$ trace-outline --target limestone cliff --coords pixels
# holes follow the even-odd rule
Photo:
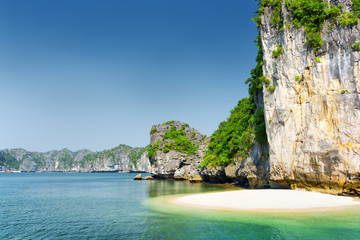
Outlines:
[[[153,125],[150,134],[150,145],[149,154],[151,166],[151,172],[158,178],[185,179],[195,181],[200,181],[202,180],[198,166],[200,163],[206,149],[206,136],[201,134],[200,132],[192,128],[188,124],[177,121],[170,121],[163,124]]]
[[[273,186],[298,187],[336,193],[353,194],[359,194],[360,185],[360,53],[353,47],[360,39],[359,24],[348,25],[326,21],[321,30],[322,46],[316,51],[305,43],[309,40],[306,36],[303,26],[299,28],[287,24],[287,20],[291,19],[291,11],[283,1],[279,10],[281,19],[285,22],[285,27],[279,30],[272,19],[274,7],[265,6],[259,27],[264,52],[263,63],[264,75],[270,80],[271,90],[263,84],[264,104],[268,141],[270,145],[270,181]],[[343,5],[342,13],[351,12],[353,1],[349,0],[331,0],[336,6]],[[281,45],[280,55],[274,58],[274,53],[278,50]]]

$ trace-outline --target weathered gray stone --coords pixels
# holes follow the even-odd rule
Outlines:
[[[285,27],[284,31],[279,32],[271,23],[270,15],[270,9],[266,8],[262,18],[260,30],[264,54],[264,75],[270,80],[270,84],[276,86],[276,90],[272,93],[263,88],[264,98],[265,117],[267,125],[268,140],[270,144],[270,182],[287,187],[293,187],[318,188],[328,192],[337,192],[356,191],[359,187],[360,157],[360,65],[360,53],[352,50],[351,45],[360,40],[359,23],[354,27],[337,25],[329,33],[328,29],[329,23],[325,25],[321,34],[323,41],[323,46],[316,55],[313,49],[308,48],[305,44],[304,26],[300,29]],[[280,57],[276,59],[272,58],[272,51],[276,49],[278,44],[282,45],[283,51]],[[335,3],[341,2],[347,11],[351,10],[352,0],[329,1]],[[283,18],[288,19],[287,9],[283,6],[282,10]],[[300,77],[300,82],[295,80],[296,75]],[[315,61],[318,57],[322,62]]]
[[[137,161],[136,166],[132,163],[130,165],[131,169],[130,170],[134,172],[150,172],[151,167],[150,164],[149,158],[147,156],[148,152],[146,150],[141,156],[141,158]]]
[[[154,157],[150,159],[151,165],[151,172],[159,178],[167,178],[183,180],[183,179],[197,181],[202,181],[202,180],[198,166],[204,153],[206,143],[205,139],[206,137],[196,130],[192,128],[185,126],[184,123],[175,120],[172,124],[153,125],[152,129],[156,129],[157,130],[150,135],[150,142],[152,146],[156,141],[161,141],[162,144],[168,142],[167,140],[163,141],[163,137],[166,131],[170,130],[171,126],[175,126],[178,130],[179,129],[183,128],[186,133],[186,137],[197,145],[201,144],[200,145],[197,152],[194,154],[185,154],[174,150],[170,150],[167,154],[159,150]]]

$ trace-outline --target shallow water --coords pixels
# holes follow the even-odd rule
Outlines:
[[[273,213],[237,213],[189,209],[168,204],[164,204],[161,197],[177,194],[207,192],[232,189],[221,185],[199,184],[186,182],[164,181],[132,181],[135,174],[97,173],[16,173],[12,174],[0,174],[0,239],[152,239],[360,239],[360,212],[359,208],[348,210],[314,213],[277,214]]]

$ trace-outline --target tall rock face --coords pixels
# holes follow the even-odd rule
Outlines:
[[[264,104],[268,141],[270,145],[270,166],[269,179],[273,187],[277,186],[314,189],[337,194],[359,194],[360,190],[360,64],[360,53],[351,47],[360,40],[360,24],[349,26],[342,26],[338,23],[331,27],[327,21],[321,31],[322,45],[316,52],[305,44],[306,40],[304,28],[286,27],[280,32],[272,22],[272,12],[271,7],[265,7],[265,11],[261,18],[260,31],[264,55],[263,72],[274,88],[270,91],[264,86]],[[330,0],[335,5],[343,4],[343,12],[351,12],[353,2],[349,0]],[[290,18],[290,11],[283,2],[281,9],[281,17],[286,20]],[[277,50],[282,45],[281,55],[276,58],[273,52]]]
[[[136,160],[136,164],[133,163],[133,161],[130,165],[130,169],[128,170],[135,172],[144,172],[149,173],[151,171],[151,167],[149,159],[147,155],[149,154],[147,153],[149,152],[145,151],[140,155],[140,158]]]
[[[165,123],[157,125],[153,125],[150,134],[150,145],[149,154],[151,166],[151,172],[156,178],[173,179],[181,179],[195,181],[203,181],[198,166],[201,162],[201,158],[204,154],[206,149],[206,136],[201,134],[200,132],[192,128],[188,124],[178,121],[170,121]]]

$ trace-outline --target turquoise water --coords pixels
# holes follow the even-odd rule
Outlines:
[[[189,209],[162,203],[162,197],[175,194],[192,193],[225,190],[232,190],[224,186],[170,181],[132,181],[135,174],[97,173],[15,173],[11,174],[0,174],[0,239],[360,239],[360,208],[348,210],[314,213],[289,213],[285,214],[267,213],[239,213]]]

